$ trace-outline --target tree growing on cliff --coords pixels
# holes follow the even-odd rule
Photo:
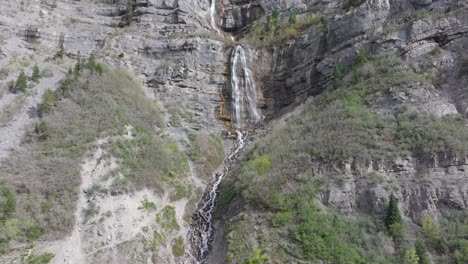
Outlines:
[[[77,62],[76,62],[74,70],[75,76],[79,76],[82,66],[81,59],[81,55],[79,50],[77,53]]]
[[[426,245],[424,241],[420,239],[418,239],[415,243],[415,247],[416,253],[419,258],[418,264],[430,264],[430,262],[428,252]]]
[[[400,238],[404,235],[404,222],[398,207],[398,202],[396,198],[392,193],[390,196],[389,204],[386,217],[385,220],[385,224],[391,236],[396,240]]]
[[[41,76],[40,75],[40,71],[38,66],[37,64],[33,67],[32,80],[37,83],[37,81],[38,83]]]
[[[19,75],[17,79],[14,87],[14,91],[16,92],[18,91],[25,92],[27,88],[27,79],[25,74],[23,70],[22,70]]]
[[[128,16],[127,19],[128,25],[132,25],[131,24],[133,17],[133,10],[134,0],[128,0],[127,5]]]

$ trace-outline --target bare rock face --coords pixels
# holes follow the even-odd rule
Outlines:
[[[425,1],[396,1],[380,0],[366,1],[358,7],[347,9],[333,1],[313,1],[308,4],[299,3],[290,7],[282,1],[263,1],[257,0],[248,5],[241,1],[224,1],[223,8],[230,10],[240,10],[239,6],[249,7],[253,10],[260,6],[266,14],[262,17],[263,21],[274,10],[278,12],[280,19],[286,20],[292,9],[300,16],[301,12],[310,11],[326,15],[328,19],[325,25],[318,25],[305,34],[272,50],[272,72],[267,78],[264,95],[268,104],[268,113],[273,115],[282,111],[284,108],[302,101],[309,96],[333,87],[334,69],[338,62],[342,62],[346,71],[350,71],[357,58],[360,49],[364,49],[368,56],[387,52],[402,54],[404,59],[412,63],[417,70],[425,70],[429,68],[441,69],[456,66],[463,54],[462,49],[468,45],[466,37],[462,37],[467,32],[468,18],[464,3],[457,3]],[[235,27],[245,28],[246,26],[242,16],[237,16],[231,24],[238,23]],[[452,106],[444,107],[440,106],[441,110],[434,110],[438,115],[453,112]],[[456,107],[466,109],[466,105],[458,95],[454,100],[457,101]],[[427,59],[428,54],[435,54],[432,60]],[[418,18],[414,13],[420,14]]]
[[[388,207],[388,198],[392,192],[399,201],[399,205],[404,215],[410,217],[414,222],[418,223],[423,215],[437,217],[446,210],[461,210],[468,207],[468,199],[466,195],[468,190],[467,177],[467,160],[465,156],[453,155],[445,153],[441,153],[432,157],[405,158],[383,161],[351,161],[346,164],[329,164],[315,163],[314,168],[317,175],[333,179],[339,179],[339,181],[332,184],[320,197],[322,204],[333,207],[345,213],[359,212],[383,217]]]

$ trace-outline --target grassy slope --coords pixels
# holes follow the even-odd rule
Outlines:
[[[12,240],[32,241],[47,233],[49,237],[60,236],[70,230],[74,223],[75,202],[80,181],[80,163],[83,157],[93,146],[97,139],[127,134],[126,126],[131,125],[134,129],[135,138],[131,140],[116,136],[110,142],[107,148],[109,154],[115,156],[119,162],[119,169],[110,175],[114,180],[110,191],[128,191],[144,188],[159,190],[167,186],[175,186],[182,181],[188,170],[187,156],[179,150],[177,143],[167,136],[163,136],[164,125],[161,119],[162,114],[155,102],[146,97],[138,82],[125,72],[118,70],[104,70],[102,74],[83,69],[79,76],[69,75],[63,82],[61,88],[54,92],[47,93],[46,103],[40,106],[43,115],[41,121],[23,142],[20,149],[14,153],[2,170],[2,178],[5,186],[15,194],[17,202],[16,211],[0,222],[0,251],[7,250]],[[1,201],[6,195],[0,195]]]

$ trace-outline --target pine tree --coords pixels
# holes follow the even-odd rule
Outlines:
[[[81,58],[80,51],[78,51],[77,56],[77,63],[75,65],[75,70],[74,68],[75,74],[75,76],[79,76],[80,71],[82,66],[81,63]]]
[[[127,4],[128,18],[128,25],[132,25],[131,24],[133,17],[133,10],[134,0],[128,0]]]
[[[27,88],[27,79],[25,74],[23,70],[22,70],[19,75],[16,82],[15,87],[15,91],[18,91],[25,92]]]
[[[64,41],[62,40],[62,36],[61,39],[59,43],[59,50],[56,54],[55,57],[58,58],[63,59],[64,51]]]
[[[87,64],[87,68],[93,73],[96,68],[96,62],[94,54],[91,54],[88,60]]]
[[[420,239],[418,239],[415,243],[415,248],[417,256],[418,254],[419,260],[418,264],[430,264],[429,256],[428,255],[428,251],[424,241]]]
[[[33,67],[32,80],[37,83],[37,81],[38,83],[41,76],[40,75],[40,71],[38,66],[37,64]]]
[[[389,228],[394,224],[402,224],[403,222],[398,206],[398,202],[396,198],[393,193],[390,196],[389,204],[386,217],[385,222],[386,227]]]
[[[405,231],[403,218],[401,216],[398,206],[398,202],[393,193],[390,196],[389,206],[387,211],[387,215],[385,219],[385,224],[390,234],[393,238],[396,241],[400,239],[404,236]]]

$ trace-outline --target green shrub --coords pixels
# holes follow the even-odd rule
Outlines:
[[[27,78],[23,70],[22,69],[16,81],[14,88],[14,92],[25,92],[28,87],[27,80]]]
[[[8,220],[4,220],[0,221],[0,254],[3,254],[7,252],[10,248],[10,241],[14,239],[20,234],[20,230],[17,225],[18,225],[18,223],[17,219],[10,219]]]
[[[95,68],[96,72],[100,75],[102,75],[104,71],[103,68],[104,67],[100,64],[97,64]]]
[[[343,61],[339,61],[335,66],[334,73],[334,83],[335,87],[338,87],[341,83],[342,79],[344,75],[344,66],[342,62]]]
[[[47,89],[43,95],[42,99],[42,103],[38,106],[38,113],[41,118],[43,116],[52,110],[52,108],[56,106],[57,102],[56,94],[50,89]]]
[[[42,121],[39,122],[35,124],[35,128],[34,132],[37,134],[39,139],[42,140],[46,140],[49,135],[49,128],[46,122]]]
[[[156,230],[154,230],[153,234],[153,238],[152,245],[154,250],[156,250],[160,247],[158,246],[166,246],[166,236],[162,234]]]
[[[243,169],[246,171],[253,171],[256,175],[260,176],[264,176],[265,175],[271,170],[272,166],[270,156],[266,155],[264,156],[258,157],[244,165]]]
[[[174,240],[172,247],[172,251],[174,255],[174,256],[178,257],[183,256],[185,249],[185,243],[183,237],[179,236]]]
[[[314,26],[315,25],[317,25],[321,23],[323,19],[323,16],[320,15],[315,13],[311,13],[309,19],[310,20],[309,23]]]
[[[44,230],[38,226],[37,225],[37,224],[32,221],[26,221],[22,223],[22,229],[24,230],[25,236],[28,241],[34,241],[38,239],[44,234]]]
[[[429,216],[425,215],[424,215],[421,221],[422,228],[422,232],[424,236],[428,242],[431,247],[436,248],[440,245],[442,239],[440,225]]]
[[[151,211],[156,210],[156,204],[153,202],[146,200],[145,200],[141,202],[142,206],[140,208],[144,209],[148,211]]]
[[[244,263],[249,264],[262,264],[267,263],[270,259],[270,257],[268,255],[264,254],[262,254],[262,250],[257,248],[255,248],[254,250],[253,248],[251,255],[250,255],[248,260]]]
[[[308,16],[302,19],[297,18],[296,14],[292,13],[287,21],[281,22],[277,11],[273,11],[270,15],[267,16],[267,21],[265,27],[257,21],[251,24],[249,34],[244,37],[243,41],[259,46],[274,46],[283,44],[292,39],[296,38],[306,30],[312,26],[315,26],[324,21],[324,17],[315,13],[312,13]]]
[[[28,262],[28,264],[46,264],[50,262],[54,257],[55,255],[51,253],[45,253],[37,256],[30,254],[32,255],[29,255],[27,260]]]
[[[5,186],[0,185],[0,221],[5,220],[12,216],[15,212],[16,208],[16,197],[15,193]]]
[[[96,61],[95,56],[92,52],[89,57],[87,63],[86,62],[85,67],[91,71],[91,72],[95,71],[97,65]]]
[[[171,206],[165,206],[161,212],[157,215],[156,220],[157,223],[161,224],[164,230],[169,231],[175,231],[180,229],[180,227],[177,221],[176,215],[175,208]]]
[[[175,201],[179,200],[183,198],[190,198],[192,191],[190,187],[187,187],[181,184],[178,184],[175,188],[175,193],[172,194],[170,198],[172,200],[170,201]]]
[[[41,79],[40,70],[37,64],[35,64],[34,68],[33,66],[32,80],[37,83],[38,81],[39,83],[40,77]]]
[[[418,264],[419,260],[419,258],[417,254],[415,249],[406,249],[405,252],[404,256],[403,261],[404,264]]]
[[[290,223],[290,222],[294,216],[293,212],[289,211],[285,211],[287,212],[279,212],[273,215],[271,220],[272,222],[272,226],[275,227],[280,227]]]

